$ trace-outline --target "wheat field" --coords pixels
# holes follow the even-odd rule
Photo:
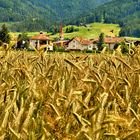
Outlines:
[[[53,53],[40,53],[21,51],[8,51],[0,51],[0,140],[140,140],[140,55],[138,50],[132,55],[123,55],[117,52],[112,54],[103,53],[99,54],[91,54]]]

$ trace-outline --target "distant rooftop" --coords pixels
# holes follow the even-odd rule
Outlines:
[[[123,38],[117,37],[105,37],[104,40],[104,42],[108,44],[111,43],[118,43],[124,40]],[[91,41],[95,42],[98,42],[100,40],[98,39],[95,39]]]
[[[89,40],[81,37],[75,37],[74,40],[75,40],[82,44],[83,45],[88,45],[92,44],[92,41]]]
[[[50,40],[49,36],[48,36],[41,31],[39,34],[31,37],[31,40]]]

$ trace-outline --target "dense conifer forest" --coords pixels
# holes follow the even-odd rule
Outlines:
[[[78,1],[73,0],[69,1],[59,0],[29,0],[25,2],[26,1],[20,0],[1,0],[0,3],[0,22],[5,22],[12,23],[10,27],[11,31],[36,31],[45,30],[54,33],[58,32],[60,22],[63,22],[63,24],[75,24],[77,25],[86,24],[94,22],[111,23],[118,23],[122,29],[121,28],[120,36],[131,36],[140,37],[140,0],[84,0],[76,0]]]
[[[140,0],[112,0],[112,1],[102,5],[98,7],[94,10],[90,12],[89,13],[78,20],[72,20],[71,23],[73,23],[73,21],[75,21],[75,24],[78,24],[82,22],[87,23],[95,22],[112,23],[119,23],[120,27],[122,28],[120,34],[120,36],[131,36],[140,37]]]

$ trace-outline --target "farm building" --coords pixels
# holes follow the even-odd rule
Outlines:
[[[104,39],[104,43],[107,45],[110,50],[114,50],[115,43],[116,44],[121,42],[125,39],[118,37],[105,37]],[[94,47],[98,45],[97,44],[99,40],[100,39],[97,39],[93,40],[93,45]]]
[[[81,37],[77,37],[73,38],[70,42],[69,40],[68,47],[67,46],[66,50],[78,51],[89,50],[94,50],[98,48],[94,48],[92,41],[91,41],[87,39],[85,39]]]
[[[32,36],[30,39],[30,46],[34,48],[34,47],[39,50],[39,49],[44,48],[44,49],[49,51],[53,51],[53,44],[51,42],[51,38],[50,40],[49,36],[45,35],[43,32],[39,32],[41,33],[35,36]]]

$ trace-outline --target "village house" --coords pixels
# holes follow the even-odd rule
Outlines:
[[[105,37],[104,39],[104,43],[108,46],[109,50],[114,50],[114,48],[115,44],[119,43],[123,41],[124,41],[124,39],[119,37]],[[93,45],[94,47],[97,46],[99,39],[94,39],[96,40],[91,40],[93,41]]]
[[[46,35],[42,32],[38,33],[40,34],[31,37],[30,40],[30,47],[35,48],[38,50],[42,49],[43,48],[45,49],[43,50],[52,51],[53,51],[53,44],[51,42],[51,38],[50,40],[49,36]]]
[[[66,50],[77,51],[91,50],[91,51],[97,48],[94,48],[92,41],[88,40],[89,39],[85,39],[81,37],[76,37],[74,38],[73,39],[69,41],[68,46],[66,49]]]

